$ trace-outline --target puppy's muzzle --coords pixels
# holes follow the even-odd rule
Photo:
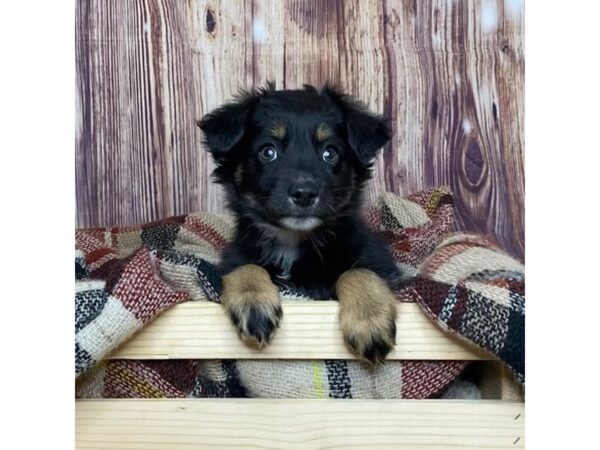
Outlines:
[[[316,182],[311,179],[299,179],[292,183],[292,184],[288,190],[288,195],[291,202],[295,205],[303,208],[307,208],[315,204],[319,196],[319,188]]]

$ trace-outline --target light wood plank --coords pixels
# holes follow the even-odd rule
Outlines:
[[[179,305],[162,314],[113,354],[112,359],[226,359],[230,358],[245,359],[355,359],[345,347],[338,325],[338,303],[333,301],[319,302],[289,301],[284,303],[284,316],[283,321],[271,344],[261,350],[249,347],[240,341],[233,326],[218,304],[203,302],[190,302]],[[481,351],[469,347],[446,334],[430,322],[417,304],[400,302],[397,326],[397,345],[388,360],[463,360],[492,359]]]
[[[317,449],[346,448],[366,449],[389,448],[449,449],[524,448],[524,404],[517,402],[492,401],[390,400],[277,400],[255,399],[167,399],[161,400],[85,400],[76,402],[76,446],[80,449],[163,449],[177,450],[205,448]]]

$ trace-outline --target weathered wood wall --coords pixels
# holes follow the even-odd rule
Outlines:
[[[524,253],[523,102],[524,98],[523,5],[520,0],[391,0],[387,1],[257,0],[236,1],[206,0],[78,0],[76,18],[77,123],[76,130],[77,226],[125,225],[198,210],[223,211],[221,192],[209,179],[212,163],[201,149],[201,134],[193,121],[231,97],[241,88],[264,84],[266,80],[274,80],[278,88],[295,88],[307,83],[319,86],[331,80],[392,119],[395,135],[378,162],[368,196],[370,200],[384,189],[404,194],[433,185],[448,184],[455,193],[459,227],[493,235],[506,250],[523,259]]]

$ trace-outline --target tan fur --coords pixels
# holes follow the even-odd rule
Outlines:
[[[285,124],[281,123],[274,123],[270,130],[270,134],[274,137],[280,140],[281,140],[285,137],[286,133],[286,129]]]
[[[282,315],[279,293],[277,287],[273,284],[267,271],[260,266],[249,264],[238,268],[223,277],[223,285],[220,299],[221,303],[228,313],[237,327],[240,337],[247,342],[260,347],[269,342],[280,322]],[[253,309],[257,310],[261,316],[271,327],[271,331],[268,336],[253,336],[249,327],[250,311]]]
[[[371,271],[364,269],[353,269],[343,273],[336,282],[336,291],[340,304],[339,319],[345,342],[357,356],[372,363],[382,362],[388,352],[392,349],[395,344],[396,298],[384,280]],[[378,342],[381,350],[375,357],[366,355],[367,350]]]
[[[334,134],[334,133],[331,127],[327,124],[323,122],[317,127],[315,135],[317,141],[322,142],[323,142]]]

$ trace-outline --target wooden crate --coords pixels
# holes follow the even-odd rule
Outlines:
[[[279,400],[257,399],[173,399],[157,400],[127,399],[77,400],[76,405],[76,448],[95,449],[165,449],[236,448],[316,449],[321,448],[475,448],[522,448],[524,444],[524,405],[520,391],[506,371],[486,354],[447,335],[430,322],[416,304],[399,303],[397,345],[389,360],[469,360],[478,361],[483,400]],[[113,359],[170,359],[175,358],[206,359],[225,358],[248,359],[355,359],[344,346],[337,322],[338,302],[284,302],[284,320],[271,345],[260,351],[249,348],[241,342],[218,304],[189,302],[175,307],[161,315],[114,353]]]

